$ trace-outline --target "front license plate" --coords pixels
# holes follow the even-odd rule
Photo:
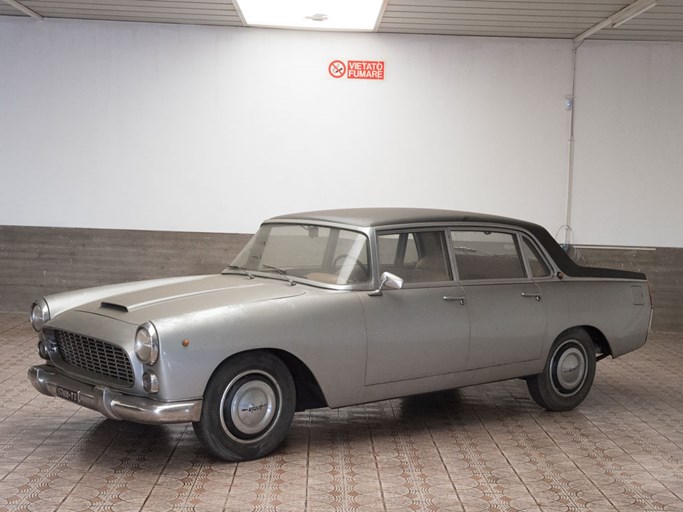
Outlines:
[[[79,392],[70,390],[57,385],[56,390],[56,396],[61,398],[75,403],[79,403]]]

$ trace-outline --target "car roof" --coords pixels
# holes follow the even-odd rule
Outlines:
[[[463,222],[481,222],[527,226],[527,222],[509,218],[478,213],[440,209],[416,208],[354,208],[352,209],[339,209],[304,212],[284,215],[271,218],[267,222],[287,221],[296,220],[316,222],[325,222],[360,227],[377,227],[412,224]]]

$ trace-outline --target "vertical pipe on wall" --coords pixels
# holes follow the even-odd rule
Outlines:
[[[569,246],[571,242],[572,229],[571,226],[571,221],[573,194],[574,155],[575,138],[574,133],[575,92],[576,76],[576,70],[577,50],[583,41],[578,44],[574,45],[572,55],[571,93],[567,99],[568,103],[570,116],[569,151],[568,163],[567,184],[566,207],[565,223],[563,227],[565,228],[565,237],[564,242],[565,246]]]

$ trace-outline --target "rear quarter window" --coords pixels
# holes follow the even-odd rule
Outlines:
[[[524,236],[523,241],[523,251],[531,272],[532,277],[547,277],[551,274],[551,270],[545,262],[536,246]]]

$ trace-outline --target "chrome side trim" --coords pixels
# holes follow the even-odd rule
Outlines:
[[[137,423],[158,424],[192,422],[199,421],[201,415],[202,405],[202,399],[177,402],[160,402],[146,397],[123,394],[112,390],[105,386],[94,386],[75,380],[60,373],[53,365],[37,365],[29,368],[28,375],[31,384],[40,392],[48,396],[57,396],[57,386],[77,392],[79,397],[78,405],[97,411],[110,419],[131,421]]]

